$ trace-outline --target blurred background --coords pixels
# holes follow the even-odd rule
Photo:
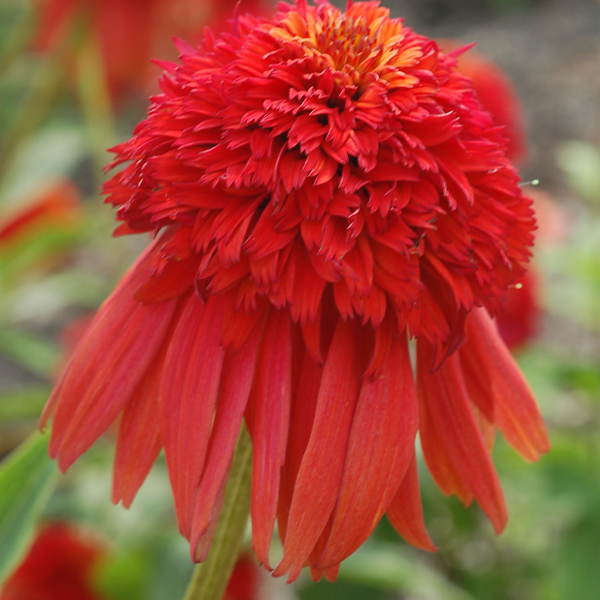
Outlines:
[[[57,375],[99,305],[147,241],[143,236],[111,238],[115,218],[98,193],[110,155],[105,149],[129,137],[135,124],[144,117],[149,96],[156,92],[160,70],[150,58],[176,59],[173,35],[194,44],[207,24],[216,32],[228,27],[235,0],[0,0],[0,457],[8,456],[0,466],[0,582],[8,579],[0,600],[168,600],[181,597],[191,573],[186,542],[177,534],[164,464],[160,459],[129,511],[110,503],[111,466],[114,448],[110,433],[62,477],[46,457],[45,438],[35,438],[9,456],[32,432]],[[521,170],[538,214],[539,228],[531,272],[511,293],[507,312],[498,325],[535,391],[550,430],[553,450],[536,465],[525,464],[499,437],[494,454],[511,516],[506,531],[498,538],[476,505],[465,510],[455,498],[444,498],[424,469],[420,471],[426,523],[439,552],[431,555],[405,545],[384,519],[368,543],[342,565],[338,582],[314,584],[307,575],[290,587],[258,570],[249,555],[240,561],[227,593],[229,600],[295,599],[363,600],[598,600],[600,591],[600,1],[590,0],[384,0],[394,16],[404,16],[407,25],[449,50],[478,42],[460,61],[459,67],[473,79],[481,99],[510,138],[509,154]],[[274,4],[268,0],[241,0],[241,10],[269,14]]]

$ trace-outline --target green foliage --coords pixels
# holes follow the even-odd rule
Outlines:
[[[0,583],[15,565],[26,548],[31,536],[35,523],[48,499],[57,480],[58,469],[48,456],[47,449],[48,436],[36,433],[26,442],[0,464]]]
[[[587,142],[572,140],[563,143],[557,150],[557,163],[566,175],[568,182],[580,198],[594,204],[600,203],[600,148]]]

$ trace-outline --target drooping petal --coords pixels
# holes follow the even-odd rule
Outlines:
[[[64,470],[86,451],[117,417],[134,392],[160,348],[178,305],[178,299],[156,305],[146,306],[133,300],[132,292],[147,275],[147,270],[158,246],[155,242],[131,268],[115,291],[100,308],[69,362],[60,383],[49,400],[48,408],[42,418],[42,424],[51,410],[54,410],[53,427],[49,449],[51,456],[57,457],[60,468]]]
[[[284,557],[274,572],[275,576],[290,572],[289,581],[295,580],[327,523],[336,502],[341,481],[345,453],[359,390],[359,373],[356,322],[338,320],[325,362],[311,436],[297,477],[288,520],[284,544]]]
[[[426,461],[435,480],[444,492],[469,491],[490,519],[497,534],[501,532],[507,520],[506,508],[498,477],[481,434],[470,404],[459,360],[456,355],[449,356],[438,370],[432,373],[428,371],[436,351],[426,340],[420,339],[417,344],[417,377],[422,424],[426,423],[425,427],[420,427],[422,445]],[[446,475],[439,476],[442,469],[450,469],[449,475],[460,485],[459,490],[453,489],[448,490]]]
[[[189,538],[191,531],[191,522],[197,487],[201,479],[218,393],[224,354],[224,350],[219,343],[223,313],[223,304],[218,297],[212,297],[205,304],[193,294],[189,294],[183,306],[169,345],[160,386],[160,429],[170,481],[173,491],[178,525],[182,534]]]
[[[392,338],[389,351],[381,367],[379,376],[372,381],[363,379],[346,451],[344,470],[330,535],[317,567],[326,568],[340,562],[356,550],[368,537],[387,509],[390,502],[404,477],[414,451],[414,446],[418,423],[418,402],[408,350],[406,334]]]
[[[213,537],[209,533],[211,522],[218,517],[218,512],[214,510],[220,491],[226,482],[238,434],[254,378],[259,345],[262,334],[262,326],[258,325],[237,353],[228,353],[225,358],[221,379],[222,384],[213,427],[208,448],[205,468],[198,489],[193,518],[192,534],[190,540],[195,560],[202,561],[206,558]]]
[[[437,550],[430,537],[425,527],[420,492],[416,459],[414,453],[403,479],[387,510],[386,514],[391,524],[406,541],[414,546],[424,550],[433,551]]]
[[[311,434],[323,369],[312,357],[312,353],[305,351],[302,358],[302,363],[297,387],[293,389],[288,444],[285,463],[281,473],[281,481],[278,512],[278,527],[281,540],[285,540],[289,513],[291,505],[296,480]]]
[[[480,409],[503,433],[507,440],[526,460],[535,461],[551,447],[544,423],[531,390],[510,352],[502,340],[495,325],[485,309],[475,309],[466,322],[467,341],[459,351],[467,389],[472,400]]]
[[[148,373],[142,380],[124,409],[120,421],[114,463],[112,500],[115,504],[122,500],[124,508],[129,507],[156,459],[162,447],[159,428],[159,385],[164,363],[164,350],[154,363],[149,366]]]
[[[265,330],[256,367],[256,378],[251,400],[253,416],[252,420],[248,422],[253,444],[253,460],[251,514],[253,526],[253,546],[261,563],[269,565],[268,554],[276,517],[280,479],[280,472],[285,460],[290,413],[291,395],[291,321],[288,311],[271,311]]]

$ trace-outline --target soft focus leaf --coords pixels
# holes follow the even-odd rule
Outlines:
[[[50,496],[57,478],[58,470],[47,454],[48,435],[35,433],[31,437],[0,464],[0,583],[17,563],[27,544],[33,531],[35,521]]]
[[[40,414],[49,396],[51,390],[45,386],[28,386],[0,393],[0,423],[10,419],[37,418]]]
[[[6,176],[0,184],[0,202],[14,203],[21,198],[33,193],[49,179],[68,175],[85,155],[86,144],[82,129],[75,125],[60,124],[51,126],[39,131],[19,147],[18,151],[11,159]]]
[[[15,329],[4,328],[0,328],[0,353],[34,373],[43,377],[49,377],[58,364],[61,356],[59,350],[52,344],[39,337],[31,335]]]
[[[155,566],[151,579],[147,600],[170,600],[174,598],[182,598],[193,572],[193,565],[189,560],[189,547],[180,536],[167,538],[165,535],[160,541],[161,543],[159,553],[155,561]]]
[[[404,550],[395,545],[366,545],[342,563],[339,575],[340,580],[351,582],[360,582],[377,588],[409,595],[413,595],[421,600],[475,600],[471,595],[446,579],[435,569],[423,561],[415,560],[415,554]]]
[[[589,143],[575,140],[571,140],[560,145],[556,154],[558,165],[564,172],[571,187],[582,199],[592,203],[600,203],[600,149]]]
[[[146,583],[150,575],[151,567],[147,556],[138,552],[125,552],[111,556],[109,562],[105,564],[99,575],[98,587],[113,600],[143,600]]]
[[[73,248],[81,238],[80,232],[68,231],[63,228],[57,227],[44,232],[39,232],[34,237],[27,239],[11,248],[9,252],[0,253],[0,280],[4,285],[8,285],[33,269],[40,268],[40,269],[53,267],[69,249]]]
[[[577,600],[597,600],[600,587],[600,576],[598,546],[598,541],[600,537],[600,514],[590,514],[569,531],[560,548],[557,566],[550,579],[552,583],[549,597],[553,600],[561,600],[565,598],[577,598]]]

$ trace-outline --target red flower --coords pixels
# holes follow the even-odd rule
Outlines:
[[[40,531],[24,560],[7,581],[0,592],[0,600],[101,600],[101,596],[94,591],[91,581],[93,569],[102,555],[102,549],[97,543],[85,538],[73,527],[64,523],[54,523]]]
[[[172,47],[171,39],[175,35],[189,37],[197,35],[206,24],[219,29],[232,17],[237,0],[206,1],[190,0],[35,0],[39,7],[39,23],[35,44],[39,50],[46,50],[62,43],[73,31],[79,21],[87,23],[88,30],[100,47],[109,87],[115,97],[126,91],[144,86],[148,79],[152,59]],[[241,10],[267,9],[268,0],[241,0]]]
[[[541,311],[539,304],[539,276],[535,270],[531,269],[508,291],[505,310],[497,315],[497,324],[500,335],[507,346],[512,350],[516,350],[524,346],[535,337],[539,330]]]
[[[253,559],[246,555],[242,555],[236,563],[233,571],[228,583],[222,600],[259,600],[260,573],[257,565]]]
[[[367,538],[384,513],[412,545],[434,549],[424,528],[414,450],[418,429],[428,466],[442,490],[468,503],[477,500],[499,533],[506,522],[506,508],[488,447],[495,426],[526,459],[534,460],[549,448],[545,428],[532,394],[489,317],[501,308],[508,286],[524,274],[535,223],[529,200],[522,195],[517,174],[504,155],[506,141],[477,100],[470,83],[432,41],[416,34],[373,2],[350,4],[345,13],[324,2],[315,7],[301,0],[293,7],[282,3],[272,22],[240,16],[231,35],[207,36],[198,49],[181,45],[181,65],[165,64],[161,95],[154,97],[148,115],[131,140],[117,147],[117,164],[128,164],[105,185],[109,202],[119,207],[120,233],[163,232],[134,265],[104,305],[73,356],[47,406],[43,420],[54,414],[50,452],[65,470],[121,415],[112,500],[129,505],[159,452],[164,447],[180,530],[190,541],[193,560],[205,559],[242,417],[253,440],[252,524],[254,548],[261,563],[269,566],[268,550],[277,518],[285,555],[273,573],[295,579],[307,563],[315,577],[335,578],[339,564]],[[416,339],[416,385],[407,338]]]

